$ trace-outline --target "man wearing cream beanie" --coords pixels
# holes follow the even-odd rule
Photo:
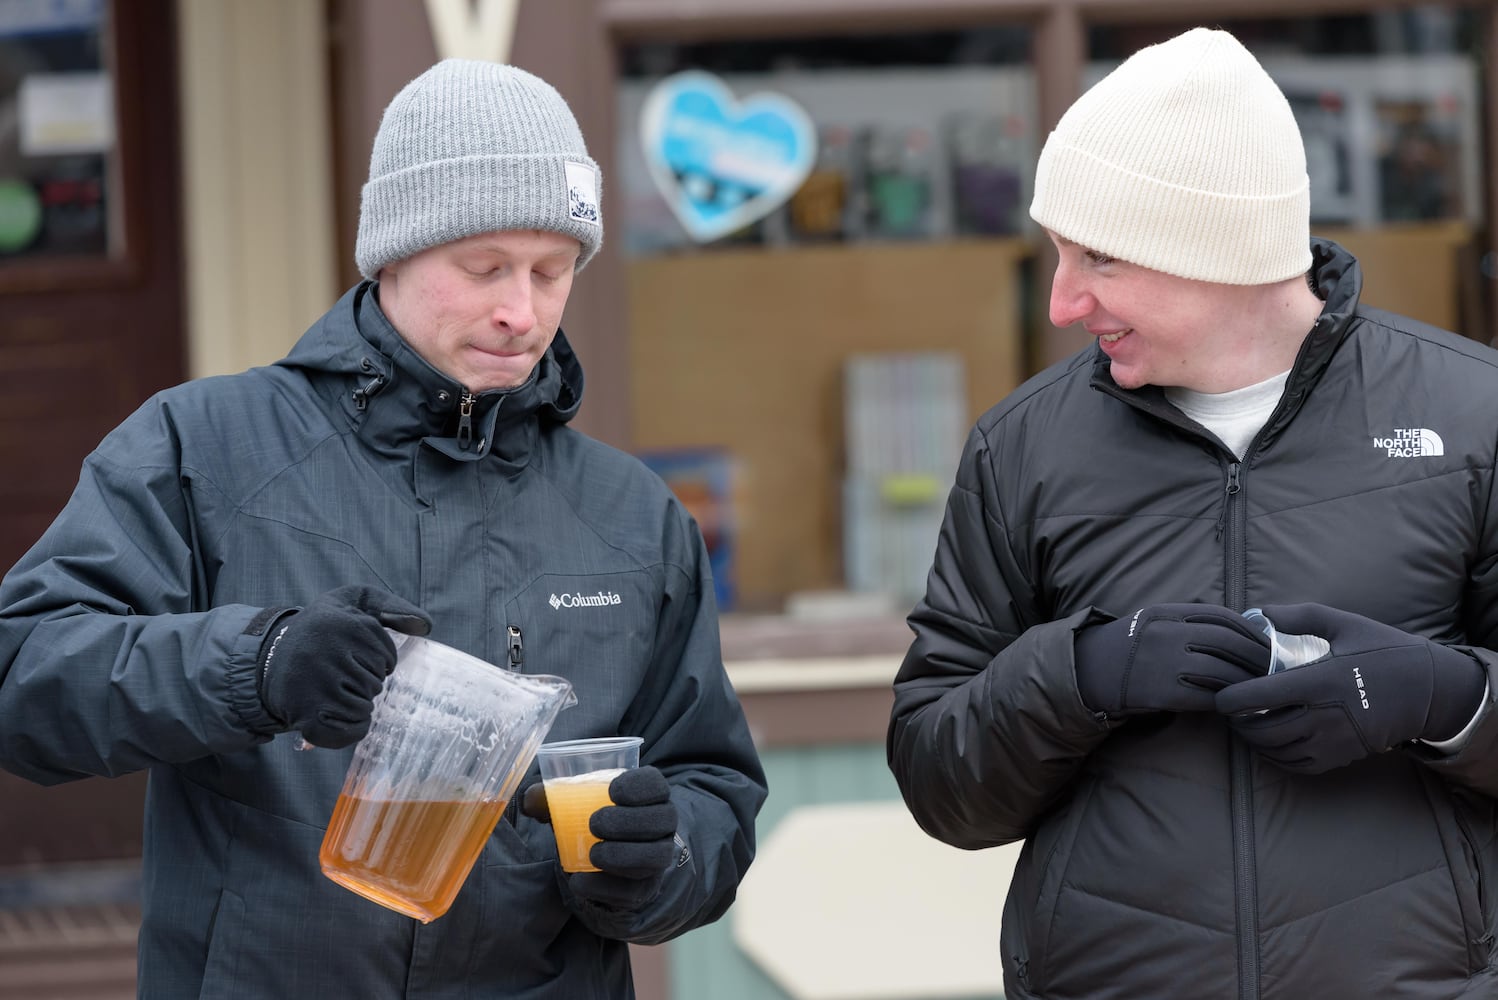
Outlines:
[[[1361,304],[1361,269],[1346,249],[1312,235],[1304,147],[1288,101],[1250,52],[1227,32],[1197,28],[1136,53],[1075,101],[1050,134],[1038,163],[1031,213],[1058,251],[1049,315],[1055,326],[1081,325],[1097,343],[1036,375],[985,414],[969,437],[937,546],[927,594],[908,618],[916,637],[896,678],[888,761],[916,820],[932,835],[967,850],[1025,840],[1009,891],[998,952],[1009,1000],[1157,997],[1250,1000],[1458,1000],[1498,997],[1498,895],[1481,881],[1498,871],[1498,683],[1498,353],[1456,334]]]

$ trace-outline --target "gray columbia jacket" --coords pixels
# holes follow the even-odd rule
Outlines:
[[[1498,686],[1498,495],[1498,353],[1455,335],[1359,304],[1360,269],[1340,247],[1315,240],[1315,280],[1327,306],[1296,360],[1280,402],[1241,460],[1152,389],[1120,390],[1094,347],[1034,377],[980,419],[966,445],[924,598],[909,617],[916,637],[897,677],[888,746],[890,764],[915,819],[936,838],[971,850],[1025,839],[1006,902],[999,954],[1009,1000],[1473,1000],[1498,997],[1494,947],[1498,900],[1498,715],[1489,702],[1465,747],[1450,757],[1409,746],[1318,776],[1296,776],[1255,758],[1215,714],[1162,714],[1117,724],[1094,717],[1076,691],[1072,635],[1082,625],[1157,602],[1211,602],[1234,608],[1315,600],[1472,650],[1489,669],[1490,700]]]
[[[42,784],[149,769],[138,990],[148,998],[616,998],[633,996],[626,942],[658,943],[722,915],[750,863],[765,781],[739,705],[723,671],[707,557],[696,526],[660,480],[635,460],[564,426],[579,406],[582,373],[562,334],[525,386],[472,397],[413,353],[384,318],[366,282],[352,290],[275,366],[191,382],[156,395],[107,437],[85,463],[76,492],[53,526],[0,584],[0,766]],[[507,811],[450,911],[427,926],[375,905],[321,876],[317,851],[353,751],[297,751],[295,733],[277,736],[256,695],[257,614],[351,582],[379,585],[425,608],[436,621],[432,637],[490,661],[570,678],[579,702],[559,715],[548,739],[619,734],[643,736],[642,760],[666,774],[679,815],[680,853],[659,897],[636,913],[604,909],[569,896],[548,826]],[[602,606],[560,598],[609,594]]]

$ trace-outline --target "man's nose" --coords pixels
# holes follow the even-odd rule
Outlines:
[[[1096,307],[1096,300],[1075,268],[1063,260],[1058,265],[1053,279],[1049,307],[1049,318],[1053,326],[1060,328],[1068,327],[1086,318]]]
[[[517,335],[528,333],[536,323],[533,291],[530,276],[528,272],[504,284],[493,310],[493,320],[497,325],[505,327]]]

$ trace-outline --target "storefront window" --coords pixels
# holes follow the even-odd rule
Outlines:
[[[115,190],[112,159],[116,133],[114,93],[107,51],[107,7],[104,0],[0,0],[0,267],[12,261],[109,256],[123,242],[112,213]]]

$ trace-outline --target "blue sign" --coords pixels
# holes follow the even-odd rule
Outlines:
[[[719,77],[700,71],[688,71],[665,78],[648,95],[641,114],[640,137],[649,172],[676,216],[693,240],[704,243],[726,236],[767,215],[790,198],[804,181],[816,159],[816,129],[805,111],[790,99],[774,93],[758,93],[739,100]]]

